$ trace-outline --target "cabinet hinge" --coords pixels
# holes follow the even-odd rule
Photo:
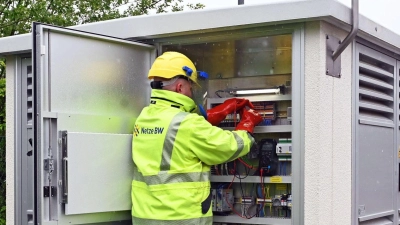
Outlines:
[[[55,197],[57,194],[57,188],[55,186],[51,186],[51,189],[49,186],[45,186],[44,185],[43,190],[44,197]]]

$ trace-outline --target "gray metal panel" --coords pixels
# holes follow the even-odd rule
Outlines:
[[[395,160],[395,168],[396,172],[395,183],[395,187],[394,189],[397,194],[397,209],[398,209],[396,213],[393,221],[398,221],[397,224],[400,224],[400,171],[400,105],[400,74],[400,61],[397,61],[396,72],[396,86],[397,90],[396,93],[399,93],[397,96],[397,101],[395,105],[397,106],[395,111],[397,116],[395,125],[395,129],[397,138],[397,142],[396,145],[397,151],[395,151],[395,158],[397,158],[397,160]]]
[[[353,220],[356,224],[393,224],[390,222],[397,219],[397,210],[394,190],[397,186],[396,149],[396,141],[397,129],[393,129],[397,126],[398,115],[397,110],[397,83],[396,60],[360,44],[357,43],[355,53],[355,66],[356,70],[355,89],[354,95],[356,100],[355,105],[356,114],[355,119],[355,157],[354,167],[355,171],[353,177],[355,181],[355,189],[353,193],[355,195],[355,205],[354,209],[355,213]],[[365,105],[370,105],[373,107],[365,107]],[[389,96],[383,99],[382,96]],[[388,110],[381,110],[386,107]]]
[[[295,150],[292,154],[292,194],[293,198],[292,203],[292,225],[304,225],[304,159],[305,133],[304,135],[305,125],[305,105],[304,103],[305,99],[304,86],[305,88],[304,77],[305,77],[304,70],[304,57],[305,53],[304,46],[304,24],[295,29],[293,33],[292,48],[292,111],[292,145]]]
[[[103,115],[105,116],[91,115],[80,114],[66,113],[57,113],[57,125],[59,129],[68,130],[68,131],[77,132],[100,133],[129,133],[133,131],[134,125],[136,119],[136,115],[132,115],[132,117],[125,117],[111,116]]]
[[[358,172],[359,182],[359,191],[358,189],[359,200],[358,205],[365,205],[365,215],[358,215],[362,216],[379,213],[385,211],[393,210],[393,188],[394,177],[393,154],[394,145],[393,141],[394,129],[388,128],[365,125],[359,125],[359,168]]]
[[[34,201],[34,169],[33,146],[34,139],[33,138],[33,129],[32,122],[33,114],[32,109],[34,105],[32,95],[33,94],[32,83],[33,79],[32,74],[32,58],[21,58],[21,87],[19,91],[20,99],[20,106],[21,111],[20,118],[21,146],[18,150],[20,155],[20,161],[16,163],[21,172],[20,176],[21,202],[16,203],[21,207],[21,224],[34,224],[34,212],[35,208]]]
[[[22,112],[21,105],[21,96],[20,94],[22,86],[21,81],[22,81],[21,68],[21,59],[16,56],[8,56],[6,58],[8,65],[6,69],[7,81],[7,95],[10,96],[9,93],[14,93],[14,96],[20,96],[15,98],[13,103],[9,102],[6,107],[13,106],[13,116],[7,114],[7,131],[10,132],[6,134],[11,140],[14,139],[13,142],[6,140],[6,157],[7,163],[6,174],[7,172],[6,180],[7,184],[6,189],[6,200],[7,212],[6,219],[9,223],[13,223],[19,225],[21,224],[22,216],[22,200],[23,202],[22,193],[21,164],[22,153],[21,155],[22,143],[22,136],[21,116]],[[9,154],[13,154],[13,161],[8,160]],[[8,123],[12,124],[15,127],[10,129]],[[8,170],[13,167],[13,173]],[[15,121],[9,121],[11,117]],[[14,151],[10,153],[9,148]],[[12,195],[14,199],[9,199]],[[15,145],[11,147],[11,149],[9,145]],[[13,183],[15,185],[7,185]],[[15,82],[13,84],[9,81]],[[12,166],[11,163],[15,163]],[[13,135],[13,137],[9,137]]]
[[[21,125],[22,121],[21,114],[22,116],[21,94],[13,94],[16,96],[20,96],[15,98],[14,103],[14,136],[14,172],[13,176],[14,186],[14,191],[13,189],[14,197],[14,211],[13,220],[10,219],[8,215],[6,219],[13,222],[17,225],[21,225],[22,215],[22,198],[22,180],[21,175],[22,159],[22,136],[23,128]],[[16,56],[14,57],[7,57],[6,59],[9,64],[8,64],[6,73],[8,77],[15,76],[15,80],[14,89],[15,93],[21,92],[22,86],[22,75],[17,76],[17,72],[21,64],[21,60]],[[11,177],[9,171],[5,171],[9,174],[6,178],[8,184]],[[10,209],[11,208],[7,202],[6,206]],[[14,73],[9,73],[12,68]],[[12,210],[7,210],[8,214]],[[5,192],[9,192],[8,188]],[[6,130],[9,130],[8,126]],[[8,146],[5,147],[8,149]],[[8,91],[11,89],[7,89]],[[8,196],[5,197],[8,198]]]
[[[12,54],[29,53],[32,49],[31,34],[21,34],[23,35],[18,35],[0,38],[0,53],[5,55],[8,54]]]
[[[68,132],[68,202],[65,207],[66,215],[77,214],[121,211],[131,209],[131,203],[130,194],[133,170],[131,153],[132,135],[114,134],[73,133]]]
[[[149,93],[147,75],[148,70],[151,65],[151,51],[142,51],[143,47],[135,45],[128,45],[122,46],[118,43],[108,42],[86,38],[82,38],[75,36],[69,36],[55,32],[51,32],[49,37],[50,41],[49,53],[51,57],[49,61],[50,67],[50,76],[51,100],[50,111],[59,112],[80,114],[103,115],[138,115],[141,109],[138,105],[143,106],[148,102]]]
[[[352,163],[351,167],[352,171],[352,202],[351,200],[352,206],[352,214],[351,223],[355,225],[358,224],[358,211],[357,207],[358,197],[357,193],[359,184],[358,183],[357,168],[359,159],[356,157],[358,153],[357,151],[358,145],[357,140],[358,142],[358,119],[359,115],[358,110],[358,84],[359,80],[358,71],[358,63],[359,59],[357,46],[355,41],[353,41],[352,56],[352,116],[353,114],[352,121],[352,151],[351,155],[352,159]]]
[[[109,209],[102,208],[97,210],[108,210],[110,212],[78,214],[63,204],[60,204],[62,198],[58,195],[54,197],[43,197],[43,186],[58,186],[58,194],[62,189],[62,183],[57,183],[62,180],[61,159],[58,142],[58,131],[63,130],[78,132],[132,134],[132,124],[141,110],[147,103],[150,96],[150,90],[147,72],[155,56],[154,47],[110,37],[106,37],[77,31],[58,28],[39,24],[35,28],[36,39],[34,56],[37,85],[38,121],[37,119],[38,157],[37,167],[42,171],[38,174],[38,222],[51,221],[57,221],[57,224],[83,224],[131,220],[129,207],[120,204],[115,209],[111,209],[115,205],[101,199],[107,195],[99,195],[96,203]],[[80,170],[90,179],[98,178],[98,173],[89,174],[85,169],[95,167],[100,161],[86,158],[85,163],[79,164]],[[43,171],[43,163],[44,159],[53,159],[55,164],[55,172]],[[118,167],[125,168],[131,165],[130,155],[125,155],[126,162]],[[80,198],[82,207],[95,205],[85,198]],[[99,138],[92,143],[102,142],[103,136],[93,136]],[[125,200],[129,200],[130,193],[124,193]],[[104,180],[113,180],[114,174],[110,177],[103,177]],[[78,186],[73,186],[68,190],[73,192],[80,190],[73,189]],[[103,157],[103,161],[113,159]],[[66,209],[71,214],[66,216]],[[101,200],[101,204],[97,203]]]

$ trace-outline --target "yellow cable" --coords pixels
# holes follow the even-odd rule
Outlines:
[[[270,198],[269,192],[270,188],[269,185],[266,185],[265,190],[264,190],[266,194],[266,198]]]

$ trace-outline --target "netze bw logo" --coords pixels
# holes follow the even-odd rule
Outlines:
[[[164,127],[156,127],[152,128],[140,127],[137,125],[135,125],[134,134],[136,136],[138,136],[140,134],[162,134],[164,129]]]

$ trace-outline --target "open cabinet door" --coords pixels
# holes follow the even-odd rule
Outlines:
[[[33,32],[33,104],[32,108],[34,120],[35,194],[36,211],[34,215],[35,224],[73,224],[130,223],[131,218],[130,214],[131,204],[130,196],[132,172],[131,139],[134,123],[141,110],[149,101],[150,89],[147,73],[155,57],[155,47],[148,45],[127,41],[121,39],[41,24],[34,23]]]

